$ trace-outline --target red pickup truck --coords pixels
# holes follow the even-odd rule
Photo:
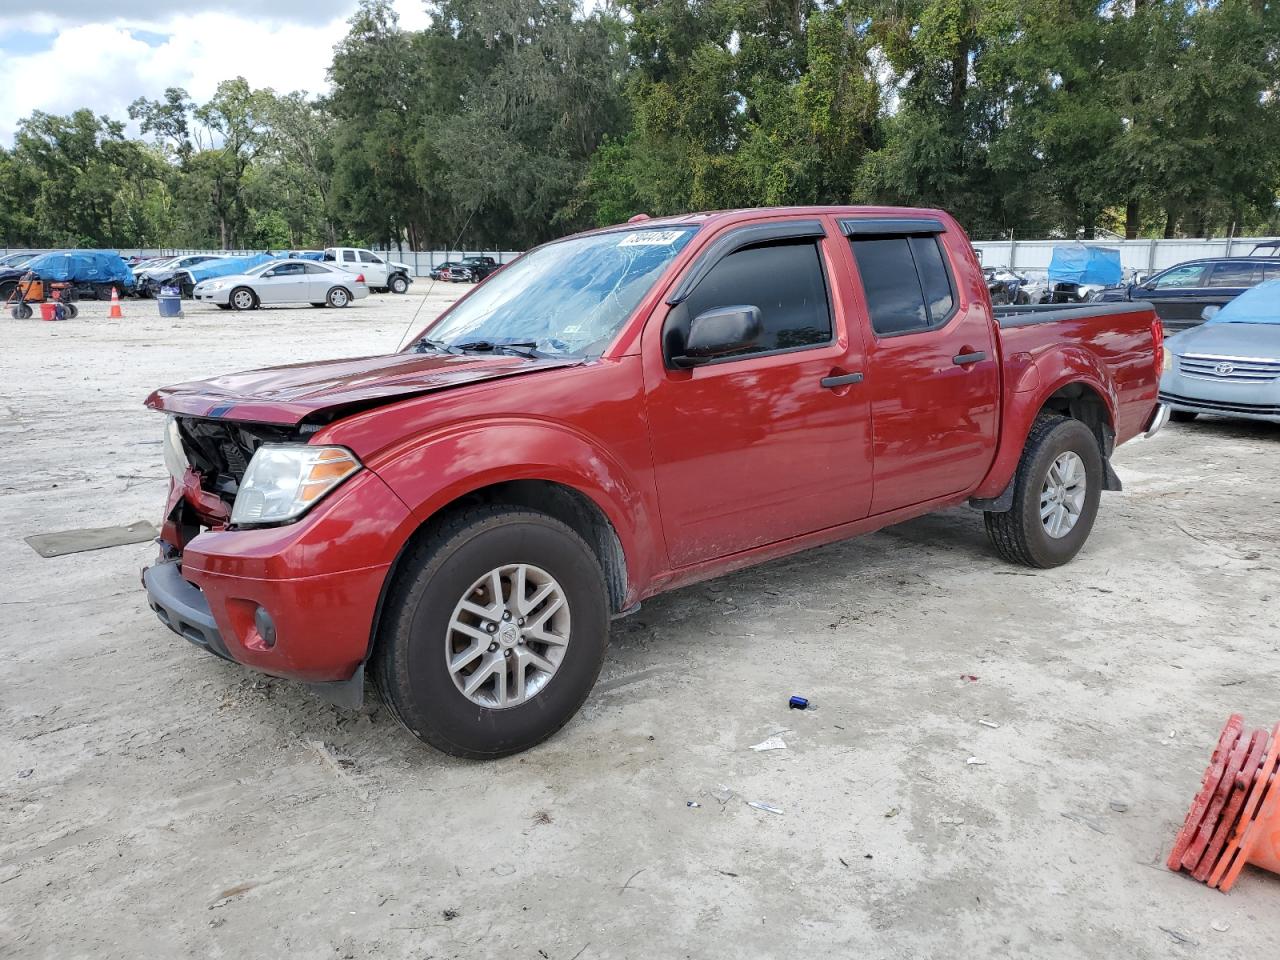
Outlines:
[[[1001,557],[1040,568],[1064,563],[1079,551],[1093,526],[1101,491],[1120,489],[1108,460],[1115,445],[1161,426],[1167,413],[1155,399],[1164,356],[1160,323],[1147,303],[993,311],[980,265],[961,227],[941,210],[824,207],[746,210],[627,222],[537,247],[484,281],[397,353],[260,370],[159,389],[146,404],[168,414],[164,457],[172,476],[157,563],[143,571],[149,604],[168,627],[214,654],[267,673],[302,680],[341,705],[361,702],[366,664],[390,709],[420,738],[456,756],[495,757],[526,749],[557,731],[583,704],[602,666],[610,622],[659,592],[966,502],[985,512],[987,531]]]

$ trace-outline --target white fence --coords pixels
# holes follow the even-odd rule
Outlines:
[[[1256,244],[1272,238],[1225,238],[1216,240],[1193,239],[1115,240],[1083,241],[1084,245],[1120,249],[1122,267],[1148,274],[1185,261],[1209,257],[1248,256]],[[1072,243],[1067,240],[1004,240],[1000,241],[976,241],[972,244],[980,253],[983,264],[987,266],[1005,266],[1018,271],[1047,270],[1054,247]]]

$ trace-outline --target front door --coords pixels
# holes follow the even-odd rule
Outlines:
[[[973,291],[958,289],[950,264],[964,255],[960,240],[942,233],[897,234],[881,232],[875,221],[850,220],[844,223],[862,289],[862,308],[872,334],[867,353],[867,393],[871,407],[875,463],[872,514],[877,514],[970,490],[979,483],[993,461],[998,433],[999,364],[992,319]],[[907,229],[899,222],[884,229]]]
[[[363,273],[368,286],[376,288],[386,287],[388,278],[388,266],[383,259],[370,251],[362,250],[359,254],[360,261],[358,273]]]
[[[1205,280],[1206,267],[1203,262],[1180,265],[1164,272],[1133,291],[1133,299],[1150,301],[1163,325],[1170,331],[1180,330],[1200,323],[1206,291]]]
[[[265,304],[302,301],[307,299],[307,279],[303,265],[299,263],[282,263],[264,273],[254,286],[260,301]]]
[[[849,280],[832,270],[832,246],[841,239],[825,239],[821,222],[811,220],[796,229],[802,236],[787,237],[775,221],[769,241],[736,248],[713,241],[706,255],[692,265],[683,283],[713,264],[679,305],[651,319],[643,339],[647,415],[664,531],[672,564],[675,568],[731,554],[865,517],[869,506],[871,473],[867,399],[859,379],[864,364],[859,330],[850,331],[840,304],[849,301],[841,289]],[[722,306],[752,305],[760,310],[763,334],[747,349],[688,370],[670,363],[674,342],[682,339],[694,317]],[[742,227],[723,238],[761,236]]]

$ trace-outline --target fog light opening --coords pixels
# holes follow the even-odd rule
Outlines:
[[[270,614],[264,607],[258,606],[254,614],[254,627],[260,638],[263,645],[267,648],[274,648],[276,641],[276,627]]]

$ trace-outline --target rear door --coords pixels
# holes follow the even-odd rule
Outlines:
[[[862,346],[858,330],[850,330],[844,307],[850,296],[849,277],[835,268],[843,238],[828,235],[828,225],[818,218],[799,221],[775,221],[732,228],[711,242],[646,328],[642,346],[649,431],[664,532],[672,564],[677,567],[732,554],[865,517],[869,505],[871,474],[868,409],[861,383]],[[710,310],[737,305],[755,306],[761,313],[763,335],[748,350],[688,369],[671,364],[694,317]]]
[[[307,263],[304,267],[306,277],[308,293],[307,300],[312,303],[321,303],[325,301],[329,290],[336,282],[339,275],[329,268],[319,263]]]
[[[994,456],[998,432],[999,365],[993,319],[977,284],[966,290],[956,284],[953,264],[962,262],[964,238],[946,234],[942,222],[930,220],[879,220],[859,218],[841,221],[861,285],[860,313],[871,336],[868,343],[866,388],[871,406],[874,459],[874,488],[870,512],[876,514],[970,490],[983,478]]]

